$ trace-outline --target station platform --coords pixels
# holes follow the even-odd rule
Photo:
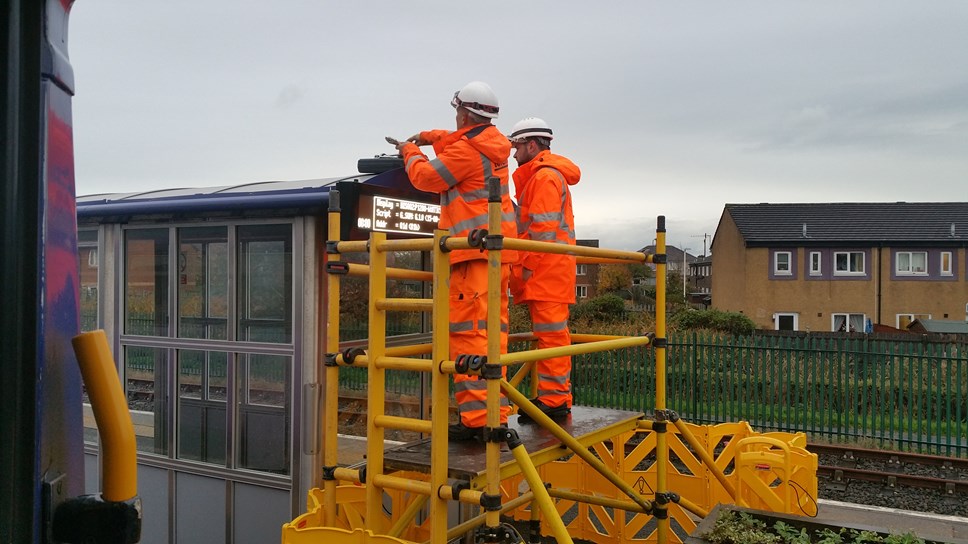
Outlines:
[[[571,414],[560,425],[569,434],[574,437],[584,446],[588,447],[621,433],[634,429],[644,414],[637,412],[580,406],[573,406]],[[519,424],[517,415],[511,415],[507,425],[517,432],[534,464],[538,466],[566,455],[568,451],[550,431],[534,423]],[[485,476],[485,444],[477,441],[449,442],[448,455],[449,478],[478,482]],[[387,471],[398,470],[429,472],[431,459],[430,438],[386,449],[385,454],[385,466]],[[507,446],[502,444],[501,461],[501,480],[517,474],[521,471]]]
[[[895,533],[902,534],[911,532],[924,539],[957,544],[968,544],[968,518],[952,516],[944,516],[936,514],[848,503],[820,499],[818,516],[811,521],[841,523],[845,526],[855,528],[866,527],[885,528]]]

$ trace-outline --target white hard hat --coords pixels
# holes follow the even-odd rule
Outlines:
[[[499,108],[497,96],[488,84],[478,81],[474,81],[469,83],[454,94],[451,104],[454,108],[462,107],[476,114],[489,118],[498,118]]]
[[[553,134],[551,129],[544,120],[536,117],[528,117],[518,122],[514,125],[508,138],[511,142],[516,143],[524,142],[527,138],[536,137],[545,138],[549,140],[553,140]]]

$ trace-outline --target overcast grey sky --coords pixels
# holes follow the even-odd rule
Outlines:
[[[583,169],[582,182],[573,189],[578,237],[600,239],[603,246],[634,250],[653,242],[656,215],[667,215],[669,243],[702,253],[702,234],[713,233],[726,202],[968,201],[968,1],[657,2],[653,1],[404,2],[394,1],[168,1],[77,0],[72,11],[68,49],[75,70],[74,129],[78,194],[217,185],[352,175],[359,158],[392,151],[383,136],[406,137],[422,129],[454,128],[451,94],[470,80],[488,81],[500,98],[501,115],[496,124],[505,132],[521,117],[542,116],[556,132],[553,151],[569,157]]]

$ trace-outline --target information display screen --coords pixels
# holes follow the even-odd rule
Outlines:
[[[441,209],[440,205],[386,196],[361,194],[358,204],[357,222],[356,227],[361,230],[431,236],[438,225]]]
[[[366,239],[371,231],[387,233],[389,238],[432,237],[439,224],[441,209],[438,195],[411,190],[407,192],[397,189],[350,182],[340,182],[338,186],[343,213],[341,219],[342,240],[357,240]]]

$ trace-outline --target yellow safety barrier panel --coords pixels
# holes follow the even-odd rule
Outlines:
[[[817,457],[805,449],[805,436],[801,433],[755,433],[746,421],[706,426],[684,424],[712,459],[715,468],[724,472],[725,481],[739,496],[734,499],[713,472],[678,432],[668,432],[669,461],[665,474],[668,487],[679,495],[680,503],[667,503],[671,529],[668,542],[680,542],[717,503],[737,503],[751,507],[799,515],[816,516],[817,481],[816,477]],[[653,516],[644,513],[611,483],[576,455],[567,459],[546,464],[538,468],[542,480],[550,485],[550,495],[561,497],[556,506],[560,513],[570,512],[566,528],[574,537],[601,543],[658,542],[657,524]],[[657,433],[639,430],[622,434],[591,448],[595,455],[646,499],[652,501],[656,499],[658,472],[656,451]],[[528,489],[521,476],[517,476],[503,481],[505,499],[513,499],[516,494]],[[530,510],[523,507],[512,512],[516,519],[524,521],[532,518]],[[613,502],[626,499],[624,507]]]

